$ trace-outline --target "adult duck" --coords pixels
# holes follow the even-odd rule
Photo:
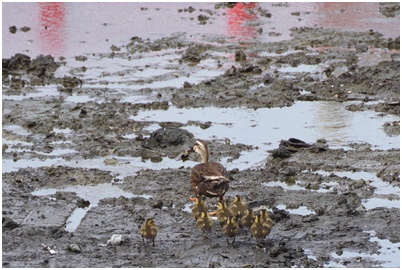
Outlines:
[[[196,197],[201,196],[205,196],[210,198],[214,197],[218,197],[222,201],[224,196],[229,187],[229,176],[227,171],[223,165],[217,162],[209,162],[209,152],[207,143],[203,140],[198,139],[194,144],[193,148],[187,151],[197,153],[201,156],[202,162],[199,164],[195,165],[191,171],[190,176],[191,187],[194,192]]]

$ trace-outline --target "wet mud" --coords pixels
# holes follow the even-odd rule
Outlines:
[[[374,32],[346,32],[320,28],[293,28],[290,40],[268,43],[251,40],[238,44],[225,37],[205,36],[201,42],[188,41],[180,34],[151,41],[135,37],[123,48],[112,48],[110,53],[87,56],[105,62],[109,59],[135,61],[153,52],[168,60],[171,72],[143,79],[132,79],[127,83],[138,88],[137,95],[148,99],[136,102],[124,101],[128,94],[108,86],[108,82],[132,74],[129,68],[92,77],[85,56],[76,56],[82,67],[71,68],[62,76],[55,72],[67,66],[65,60],[43,55],[33,59],[21,54],[3,60],[3,172],[2,177],[3,267],[361,267],[398,266],[400,231],[400,148],[381,147],[360,142],[352,142],[342,148],[332,147],[326,140],[308,141],[300,147],[288,143],[290,137],[299,139],[297,130],[292,134],[284,134],[282,142],[270,140],[270,130],[266,131],[266,143],[273,147],[260,162],[241,169],[229,165],[245,153],[259,149],[261,144],[232,142],[218,134],[213,138],[207,138],[213,160],[226,162],[232,180],[226,198],[230,201],[236,195],[242,195],[251,208],[267,207],[274,222],[273,230],[260,246],[242,230],[233,244],[228,244],[217,221],[207,239],[195,225],[191,212],[189,174],[192,166],[201,160],[195,154],[183,159],[183,151],[191,147],[197,136],[192,133],[193,126],[207,131],[215,123],[209,120],[175,121],[133,120],[143,111],[166,111],[170,108],[249,108],[254,109],[292,107],[295,103],[323,101],[346,104],[345,109],[351,112],[371,111],[380,116],[400,116],[400,83],[399,38],[391,39]],[[154,218],[159,231],[154,245],[144,244],[139,234],[139,227],[150,217]],[[399,136],[400,121],[384,121],[382,132],[391,137]],[[214,68],[220,74],[198,83],[191,81],[192,74]],[[82,191],[100,185],[112,191],[94,198]],[[178,86],[154,87],[147,85],[182,78]],[[382,5],[383,16],[395,16],[395,6]],[[115,234],[123,236],[120,242],[107,241]],[[216,199],[206,199],[211,210],[216,207]],[[67,100],[80,96],[86,98],[73,102]],[[143,71],[158,68],[151,65],[144,67]],[[213,63],[213,68],[203,66],[205,62]],[[207,16],[199,18],[200,22],[208,22]],[[41,95],[41,86],[50,93]],[[29,95],[26,99],[10,98]],[[4,171],[5,164],[11,168]]]

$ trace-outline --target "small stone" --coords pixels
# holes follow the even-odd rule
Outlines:
[[[9,28],[9,32],[13,34],[15,34],[17,30],[16,26],[12,26],[10,27]]]
[[[163,201],[161,200],[157,201],[153,206],[153,208],[162,209],[163,205]]]
[[[245,53],[241,50],[236,50],[235,53],[235,61],[237,62],[241,62],[246,61],[247,57]]]
[[[82,251],[81,247],[77,244],[70,244],[68,247],[69,250],[74,252],[77,253],[81,253]]]

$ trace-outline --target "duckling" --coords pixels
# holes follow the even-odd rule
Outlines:
[[[148,240],[152,240],[153,244],[154,247],[155,245],[154,241],[157,235],[157,228],[155,224],[154,225],[154,220],[151,218],[150,218],[146,220],[140,231],[141,236],[144,243],[145,244],[144,238]]]
[[[217,162],[209,162],[209,155],[208,146],[205,141],[198,139],[194,144],[192,149],[186,151],[186,155],[190,152],[197,152],[201,157],[203,161],[199,164],[195,165],[191,171],[190,176],[190,181],[192,189],[195,195],[202,195],[210,198],[213,197],[219,197],[222,201],[225,194],[229,187],[229,176],[227,171],[223,165]]]
[[[208,213],[208,208],[207,206],[202,199],[201,196],[197,196],[195,199],[195,202],[193,206],[192,207],[192,214],[194,217],[197,222],[198,217],[199,218],[200,218],[202,213]]]
[[[217,218],[221,225],[222,226],[224,226],[227,222],[229,218],[233,216],[232,212],[231,212],[227,206],[227,204],[222,200],[218,201],[218,202],[216,214]]]
[[[213,223],[212,219],[209,216],[207,212],[201,212],[201,214],[199,218],[198,218],[196,222],[196,226],[201,229],[204,233],[204,239],[208,238],[207,237],[207,233],[211,232],[211,230]]]
[[[229,208],[230,210],[237,219],[240,219],[245,215],[248,208],[247,205],[241,197],[242,196],[236,195],[234,198],[233,202],[230,204]]]
[[[259,245],[271,231],[272,226],[273,225],[269,225],[268,221],[264,221],[262,215],[257,215],[251,227],[251,235],[256,238],[257,244]],[[272,224],[272,220],[271,223]]]
[[[272,227],[273,223],[274,222],[270,219],[267,209],[263,208],[259,210],[261,211],[260,212],[259,214],[262,218],[264,222],[265,222],[270,226]]]
[[[238,224],[236,222],[236,218],[233,216],[228,218],[226,223],[223,227],[223,233],[227,238],[227,242],[229,245],[229,241],[228,238],[233,238],[232,244],[234,243],[236,235],[238,234],[240,229],[239,228]]]
[[[255,216],[252,210],[248,209],[246,209],[246,213],[241,219],[241,224],[243,228],[247,231],[249,231],[254,220],[255,220]]]

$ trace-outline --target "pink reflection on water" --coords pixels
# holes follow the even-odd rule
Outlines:
[[[50,54],[53,56],[60,56],[63,51],[64,53],[65,41],[65,3],[57,2],[58,3],[44,2],[38,3],[39,7],[39,20],[40,26],[39,30],[40,50],[43,54]]]
[[[238,40],[246,40],[254,38],[257,36],[257,30],[256,26],[248,26],[247,23],[258,20],[260,18],[257,14],[257,10],[259,6],[258,3],[250,3],[246,4],[238,2],[233,8],[229,8],[226,13],[227,17],[227,30],[229,35],[234,36]]]
[[[319,27],[339,29],[353,31],[367,31],[371,29],[382,33],[387,36],[397,36],[399,32],[399,28],[398,24],[390,24],[394,19],[387,18],[380,13],[379,6],[377,3],[351,2],[326,2],[322,3],[314,3],[315,9],[319,15],[314,18],[314,20]]]

